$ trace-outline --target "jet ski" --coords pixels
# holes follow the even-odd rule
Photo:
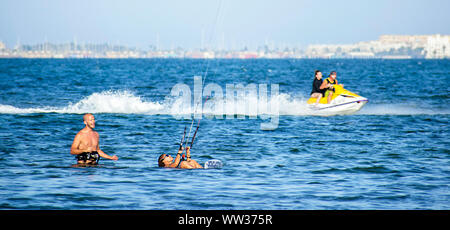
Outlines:
[[[317,98],[310,98],[307,102],[309,108],[315,112],[321,115],[345,115],[352,114],[358,111],[368,102],[367,98],[360,96],[345,89],[340,85],[334,85],[335,92],[333,94],[331,100],[329,104],[327,104],[327,97],[322,97],[318,104],[316,104]]]

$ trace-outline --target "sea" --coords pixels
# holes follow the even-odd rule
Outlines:
[[[0,210],[43,210],[367,210],[430,210],[450,209],[450,60],[317,59],[0,59]],[[306,102],[310,94],[316,68],[326,76],[332,71],[338,71],[337,79],[349,90],[366,98],[370,101],[359,111],[351,115],[317,115],[307,109]],[[119,156],[117,161],[101,159],[98,166],[77,167],[75,157],[69,152],[76,133],[84,128],[83,117],[84,113],[92,113],[96,120],[95,130],[100,134],[100,147],[106,154]],[[185,128],[189,143],[197,126],[199,127],[191,152],[192,158],[202,164],[209,160],[218,159],[224,164],[221,168],[189,170],[158,168],[157,158],[164,153],[175,156]],[[237,103],[227,104],[227,85],[257,86],[256,94],[235,95]],[[204,105],[216,101],[222,102],[219,110],[209,111]],[[266,113],[261,108],[273,102],[278,106],[276,112]],[[208,96],[202,94],[208,85],[216,91]],[[258,108],[255,113],[246,112],[249,105]],[[201,85],[195,89],[195,80],[201,79]],[[272,126],[269,130],[262,125],[270,122]]]

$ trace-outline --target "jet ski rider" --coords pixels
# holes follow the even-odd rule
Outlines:
[[[313,98],[317,98],[315,105],[317,105],[320,101],[323,96],[324,96],[326,90],[326,86],[322,87],[323,80],[322,77],[322,72],[319,70],[315,70],[315,75],[314,80],[312,86],[311,97]]]
[[[335,91],[334,85],[337,85],[338,83],[337,79],[337,75],[336,71],[332,71],[327,79],[325,79],[320,87],[322,90],[322,88],[326,88],[325,95],[323,96],[327,97],[327,104],[329,104],[333,95]],[[345,85],[341,84],[339,84],[343,87]]]

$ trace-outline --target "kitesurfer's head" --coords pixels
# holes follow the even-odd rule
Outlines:
[[[322,72],[319,70],[315,70],[315,76],[319,81],[322,77]]]
[[[169,164],[173,161],[173,157],[172,157],[168,154],[161,154],[159,158],[158,159],[158,166],[160,167],[164,167]]]

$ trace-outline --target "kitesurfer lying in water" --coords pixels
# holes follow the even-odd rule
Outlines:
[[[161,154],[159,158],[158,159],[158,166],[161,167],[173,168],[190,169],[194,169],[203,168],[202,166],[190,157],[190,147],[186,147],[186,159],[182,161],[181,152],[182,154],[184,148],[182,146],[178,151],[178,152],[176,157],[174,161],[173,157],[168,154]]]

